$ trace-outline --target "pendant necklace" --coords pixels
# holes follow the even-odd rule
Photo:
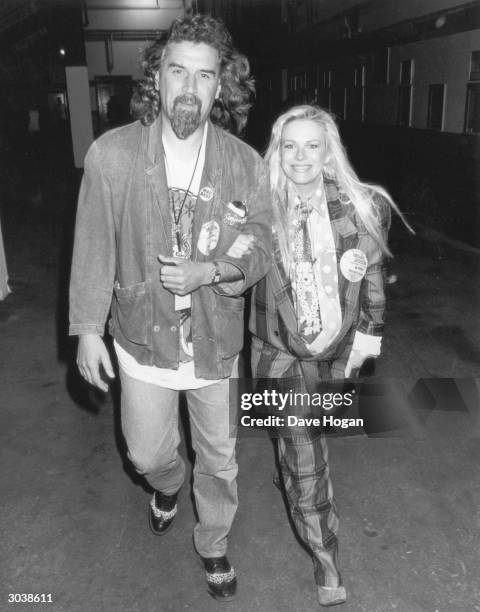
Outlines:
[[[191,176],[181,204],[177,213],[175,209],[173,194],[170,195],[171,211],[173,219],[174,230],[177,249],[177,255],[181,257],[186,255],[182,251],[180,229],[180,218],[195,175],[200,157],[200,154],[203,142],[201,142],[197,153],[193,171]],[[168,162],[166,154],[164,149],[164,155],[167,174],[169,174],[168,169]]]

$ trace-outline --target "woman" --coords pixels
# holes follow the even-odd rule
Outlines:
[[[385,261],[390,252],[386,243],[392,208],[399,212],[386,191],[378,186],[362,183],[349,163],[333,118],[326,112],[315,106],[297,106],[280,116],[275,123],[266,156],[269,165],[274,209],[274,242],[275,260],[271,269],[254,290],[250,328],[252,332],[252,371],[254,378],[274,378],[289,379],[287,387],[295,392],[314,392],[318,384],[355,376],[365,359],[379,356],[385,306]],[[278,453],[281,481],[298,534],[312,553],[319,603],[327,607],[346,601],[346,594],[337,565],[338,516],[334,502],[329,474],[327,445],[322,428],[298,427],[278,430]],[[292,411],[298,415],[303,410],[297,406]]]

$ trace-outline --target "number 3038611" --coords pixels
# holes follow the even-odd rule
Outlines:
[[[51,594],[47,594],[43,593],[42,594],[24,593],[9,593],[8,596],[8,603],[52,603],[53,599]]]

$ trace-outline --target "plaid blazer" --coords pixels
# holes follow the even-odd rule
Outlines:
[[[323,353],[313,356],[307,349],[301,335],[297,334],[297,321],[291,284],[281,260],[278,239],[274,236],[274,262],[268,273],[254,288],[251,303],[250,330],[254,337],[252,344],[252,368],[254,377],[280,377],[287,367],[298,359],[306,369],[316,368],[321,378],[343,378],[346,364],[356,331],[378,336],[382,335],[384,323],[385,299],[385,257],[375,240],[370,236],[351,202],[341,202],[337,184],[326,177],[324,181],[327,204],[335,242],[337,258],[339,296],[342,316],[341,329],[332,343]],[[365,275],[360,281],[352,282],[346,279],[340,269],[340,260],[343,254],[350,249],[359,249],[366,255],[368,263]],[[382,196],[375,196],[374,203],[380,228],[386,242],[390,225],[391,215],[389,203]]]

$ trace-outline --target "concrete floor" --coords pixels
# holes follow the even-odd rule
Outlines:
[[[0,480],[2,561],[1,610],[51,610],[66,612],[178,612],[182,610],[209,612],[224,608],[207,595],[202,570],[193,551],[191,533],[195,521],[188,485],[182,491],[177,521],[169,535],[158,539],[149,532],[146,519],[149,496],[125,462],[114,395],[101,398],[80,383],[72,365],[73,346],[65,340],[67,250],[62,247],[61,232],[31,220],[3,225],[13,293],[0,307],[0,444],[3,470]],[[421,238],[400,240],[392,269],[399,281],[389,286],[388,324],[382,360],[377,363],[375,374],[393,381],[394,399],[406,416],[407,428],[398,435],[331,437],[329,444],[334,488],[341,515],[340,562],[350,601],[337,609],[352,612],[424,612],[480,611],[480,426],[478,422],[480,361],[479,288],[478,256]],[[234,612],[309,611],[318,610],[310,560],[292,533],[282,500],[272,483],[273,455],[269,438],[262,433],[252,436],[241,435],[238,446],[240,506],[230,539],[229,555],[239,576],[238,598],[224,607]],[[422,405],[413,415],[402,399],[420,377],[437,379],[430,389],[430,411]],[[53,604],[7,604],[8,593],[51,593]]]

